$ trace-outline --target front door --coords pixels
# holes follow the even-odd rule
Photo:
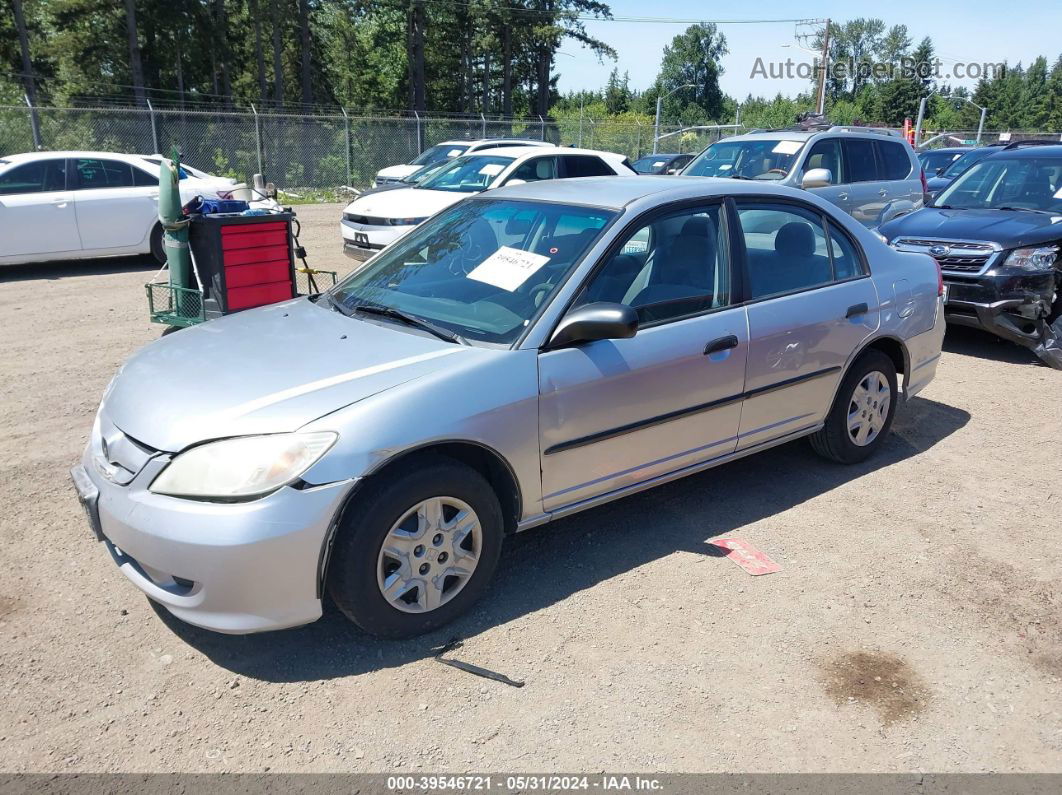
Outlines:
[[[638,312],[641,327],[632,339],[602,340],[539,354],[541,453],[544,509],[550,511],[629,486],[734,451],[739,423],[748,337],[745,310],[731,300],[732,273],[725,218],[720,204],[703,204],[657,215],[635,223],[614,252],[588,280],[573,306],[602,301],[626,304]]]
[[[800,202],[737,201],[736,206],[745,252],[745,278],[750,339],[738,449],[746,449],[779,437],[805,430],[823,421],[849,358],[879,323],[878,297],[858,247],[839,226],[828,220],[815,208]]]
[[[73,255],[80,250],[81,245],[78,235],[73,197],[66,184],[66,159],[57,158],[32,161],[10,169],[0,176],[0,261],[5,259],[20,260],[38,255],[51,255],[69,252]]]
[[[96,158],[79,158],[74,161],[74,175],[77,179],[76,204],[78,226],[84,250],[128,249],[144,243],[157,217],[159,189],[157,185],[135,185],[133,168],[127,162]]]

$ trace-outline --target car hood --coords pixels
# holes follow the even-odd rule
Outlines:
[[[1030,211],[1015,211],[982,209],[964,210],[927,207],[883,225],[878,231],[891,241],[899,237],[921,237],[948,240],[983,240],[997,243],[1006,249],[1058,240],[1062,235],[1062,214],[1052,215]]]
[[[388,218],[427,217],[473,194],[453,191],[437,191],[411,187],[402,189],[382,192],[356,199],[345,208],[345,212],[361,215]]]
[[[129,436],[155,449],[176,452],[196,442],[240,435],[294,431],[313,420],[375,394],[449,366],[455,358],[483,352],[394,327],[390,322],[351,318],[302,298],[221,318],[168,335],[142,348],[122,367],[105,396],[103,409],[108,419]]]
[[[419,170],[422,166],[418,165],[404,164],[384,168],[377,172],[377,178],[382,178],[399,179],[409,175]]]

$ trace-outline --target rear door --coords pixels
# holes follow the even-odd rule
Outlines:
[[[879,315],[877,295],[859,246],[837,225],[828,221],[817,209],[800,201],[742,200],[735,204],[741,241],[744,245],[743,262],[749,329],[749,348],[738,444],[740,450],[813,427],[824,419],[850,354],[878,327]]]
[[[733,451],[736,442],[747,347],[746,310],[731,299],[731,250],[723,207],[716,201],[658,213],[633,223],[575,299],[574,306],[602,301],[625,304],[637,310],[641,326],[633,338],[599,341],[542,352],[539,356],[541,460],[544,509],[552,510],[624,488]]]
[[[881,183],[875,149],[875,141],[864,138],[848,138],[841,141],[845,156],[846,183],[844,187],[848,194],[848,212],[863,225],[870,228],[877,226],[881,211],[888,200],[888,191]]]
[[[146,180],[135,180],[133,167],[124,161],[101,158],[74,158],[75,200],[78,227],[84,250],[102,250],[135,248],[143,244],[146,250],[148,235],[158,216],[158,185],[143,184]]]
[[[906,210],[909,202],[916,208],[922,204],[921,166],[902,142],[894,140],[885,139],[875,142],[878,166],[882,180],[880,189],[885,191],[885,197],[888,203],[898,203]],[[891,218],[887,209],[882,223]]]
[[[78,234],[73,195],[67,186],[67,160],[60,158],[36,160],[10,168],[0,176],[0,260],[14,260],[41,255],[79,252],[81,245]]]

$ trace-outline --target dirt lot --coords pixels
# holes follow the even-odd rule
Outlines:
[[[521,535],[508,544],[495,587],[474,613],[433,636],[402,643],[374,641],[356,632],[329,607],[322,621],[301,629],[250,637],[215,636],[164,617],[122,577],[88,531],[66,473],[79,456],[102,390],[121,361],[161,331],[147,322],[143,284],[154,269],[140,260],[11,268],[0,273],[0,572],[0,769],[7,771],[755,771],[1045,771],[1062,769],[1062,601],[1060,377],[1023,350],[962,329],[950,331],[936,382],[900,412],[882,456],[851,469],[827,464],[798,442]],[[346,269],[335,226],[338,206],[303,207],[304,240],[316,265]],[[749,540],[783,566],[779,573],[753,578],[705,544],[724,534]],[[429,648],[456,634],[466,639],[457,657],[527,681],[522,690],[472,676],[434,662]]]

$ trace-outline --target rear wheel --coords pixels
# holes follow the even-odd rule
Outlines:
[[[441,456],[420,462],[412,472],[376,485],[371,484],[344,513],[329,565],[328,590],[341,612],[363,629],[375,635],[398,638],[414,636],[441,626],[463,613],[486,590],[498,562],[504,530],[500,505],[490,485],[476,470]]]
[[[843,463],[857,463],[871,456],[881,444],[891,428],[897,401],[897,383],[895,366],[890,358],[880,351],[872,350],[863,354],[852,366],[843,380],[823,428],[810,437],[811,446],[822,456]]]
[[[160,265],[166,263],[166,255],[163,243],[163,230],[161,224],[156,223],[151,232],[150,237],[150,250],[152,255]]]

